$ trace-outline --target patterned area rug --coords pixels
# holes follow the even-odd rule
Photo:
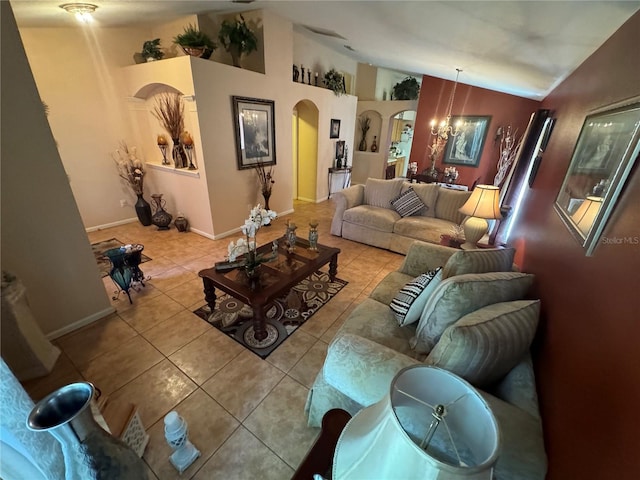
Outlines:
[[[91,245],[94,256],[102,277],[108,276],[109,272],[111,269],[111,263],[107,257],[103,255],[103,252],[113,248],[117,248],[125,244],[114,238],[104,241],[95,243]],[[141,258],[141,264],[152,259],[142,253]]]
[[[328,273],[317,271],[299,283],[287,294],[277,299],[267,306],[266,313],[267,322],[266,327],[268,335],[266,339],[260,342],[255,340],[252,322],[253,314],[251,307],[216,289],[216,308],[213,315],[206,304],[193,312],[204,320],[210,323],[245,347],[264,359],[280,345],[298,328],[323,306],[329,302],[348,282],[337,278],[332,282],[329,277]]]

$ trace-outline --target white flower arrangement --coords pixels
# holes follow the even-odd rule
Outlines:
[[[249,217],[241,228],[242,233],[245,235],[245,238],[240,238],[236,241],[231,241],[228,247],[228,261],[232,262],[236,260],[238,256],[248,253],[255,252],[257,247],[256,238],[257,231],[263,226],[270,224],[277,216],[276,212],[272,210],[265,210],[260,203],[251,210]]]

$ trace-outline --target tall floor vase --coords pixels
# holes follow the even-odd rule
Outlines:
[[[66,480],[138,480],[146,477],[144,464],[134,451],[124,443],[109,434],[98,425],[92,414],[90,406],[94,391],[94,386],[86,381],[67,385],[48,395],[34,406],[29,415],[27,425],[31,431],[51,433],[61,445],[64,458]]]
[[[150,204],[143,198],[143,194],[137,194],[137,201],[135,205],[135,210],[139,220],[142,225],[147,226],[151,225],[152,221],[152,216]]]

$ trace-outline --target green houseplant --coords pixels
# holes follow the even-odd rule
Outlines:
[[[247,24],[243,16],[239,14],[239,18],[232,22],[225,20],[222,23],[220,31],[218,35],[218,39],[227,52],[229,52],[232,58],[233,65],[240,68],[240,59],[243,54],[247,54],[256,50],[258,41],[257,37]]]
[[[392,90],[393,98],[395,100],[413,100],[417,99],[419,94],[420,86],[416,79],[413,77],[407,77],[401,81],[395,84]]]
[[[333,68],[324,74],[324,83],[327,88],[333,91],[336,96],[339,96],[345,93],[344,76]]]
[[[189,24],[182,33],[174,37],[173,42],[181,47],[186,54],[205,58],[209,58],[215,49],[216,45],[207,34],[199,30],[194,25]]]
[[[157,38],[153,40],[144,41],[141,53],[146,62],[163,59],[164,53],[160,48],[160,40],[161,39]]]

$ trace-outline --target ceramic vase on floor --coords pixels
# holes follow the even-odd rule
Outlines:
[[[173,217],[164,208],[166,201],[162,199],[163,194],[152,194],[151,196],[154,203],[155,212],[152,217],[152,223],[157,226],[159,230],[168,230]]]
[[[135,204],[135,210],[137,215],[140,222],[143,226],[147,226],[151,225],[152,221],[152,216],[150,204],[143,198],[143,194],[137,194],[137,200]]]
[[[51,433],[61,445],[65,464],[65,480],[109,480],[113,479],[128,480],[138,480],[147,477],[143,462],[133,450],[124,443],[112,436],[96,423],[90,408],[94,392],[94,386],[86,381],[67,385],[48,395],[34,406],[29,415],[27,422],[28,428],[33,431]]]

